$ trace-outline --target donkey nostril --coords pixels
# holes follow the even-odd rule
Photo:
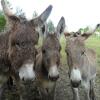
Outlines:
[[[55,76],[49,76],[49,79],[52,81],[57,81],[57,80],[59,77],[59,75]]]
[[[81,85],[81,80],[79,82]]]
[[[22,81],[25,81],[23,76]]]

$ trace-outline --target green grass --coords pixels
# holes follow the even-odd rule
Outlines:
[[[90,48],[92,48],[96,51],[97,57],[97,61],[100,67],[100,36],[99,38],[94,36],[93,36],[86,41],[86,46]]]
[[[100,57],[100,38],[94,37],[94,36],[90,38],[86,41],[86,45],[87,47],[95,49],[95,50],[98,56],[99,55]]]

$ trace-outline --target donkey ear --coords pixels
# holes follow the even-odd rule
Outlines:
[[[50,14],[52,10],[52,5],[49,5],[43,13],[38,17],[32,20],[31,21],[33,25],[41,27],[42,26],[43,26]]]
[[[46,35],[48,31],[48,27],[46,22],[41,28],[43,36],[45,33]]]
[[[12,12],[8,5],[7,0],[1,0],[1,4],[5,15],[6,21],[7,19],[7,23],[12,24],[17,21],[20,21],[20,19],[12,13]]]
[[[44,38],[47,36],[48,32],[48,27],[46,23],[41,27],[41,31],[43,35],[43,39]]]
[[[59,38],[62,32],[64,31],[65,27],[65,21],[64,17],[61,17],[61,18],[57,26],[57,29],[56,30],[58,38]]]
[[[83,40],[85,40],[89,38],[92,34],[93,33],[84,33],[81,35]]]
[[[81,35],[83,39],[84,40],[85,40],[89,37],[94,33],[95,33],[95,32],[99,27],[100,29],[100,24],[97,24],[94,29],[89,30],[89,31],[90,32],[84,33]]]

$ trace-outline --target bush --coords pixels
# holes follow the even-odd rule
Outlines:
[[[4,15],[0,14],[0,33],[3,29],[4,30],[6,22]]]

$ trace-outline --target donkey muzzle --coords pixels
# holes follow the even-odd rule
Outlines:
[[[59,78],[59,74],[57,66],[56,65],[51,67],[50,67],[48,76],[51,81],[55,81]]]
[[[34,64],[32,63],[26,63],[28,64],[24,64],[19,70],[19,76],[21,80],[25,81],[30,80],[34,81],[36,78],[35,71],[33,69]]]

